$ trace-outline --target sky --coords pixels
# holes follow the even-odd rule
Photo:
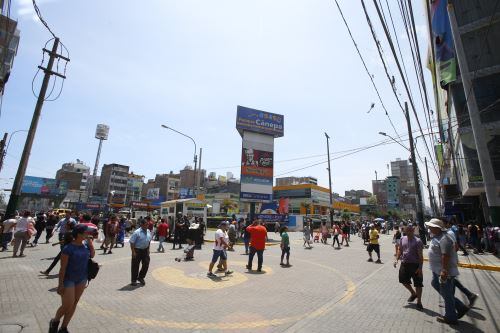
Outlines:
[[[53,178],[62,164],[80,159],[93,169],[98,143],[94,136],[96,125],[102,123],[110,126],[109,140],[104,142],[99,169],[106,163],[128,164],[134,173],[153,179],[156,173],[177,172],[188,164],[192,166],[193,146],[189,139],[160,127],[163,123],[191,136],[203,150],[202,168],[225,175],[228,170],[239,177],[241,153],[241,138],[235,128],[236,109],[239,105],[285,115],[285,137],[275,139],[275,176],[315,176],[322,186],[328,187],[325,131],[331,138],[333,191],[343,195],[345,190],[360,189],[372,191],[371,182],[377,170],[379,179],[388,175],[387,164],[397,158],[408,159],[409,153],[397,144],[385,145],[340,158],[342,152],[384,141],[379,131],[396,136],[384,112],[338,12],[334,0],[151,0],[145,1],[103,0],[37,0],[45,21],[70,51],[63,91],[58,99],[44,104],[26,175]],[[21,35],[19,49],[3,100],[0,133],[28,129],[36,102],[32,90],[32,82],[42,58],[42,49],[51,36],[36,17],[30,0],[13,0],[12,17],[17,20]],[[398,132],[403,138],[407,133],[405,119],[392,93],[359,1],[338,0]],[[24,131],[13,136],[0,177],[0,188],[8,188],[16,172],[26,136]],[[416,1],[413,6],[423,62],[427,56],[428,34],[423,2]],[[407,67],[412,68],[410,49],[396,1],[389,1]],[[372,1],[367,0],[367,7],[386,56],[391,74],[399,77]],[[430,74],[423,63],[432,109],[434,104]],[[407,99],[402,85],[396,78],[396,85],[403,101]],[[42,76],[39,72],[34,81],[35,93],[41,85]],[[419,101],[415,79],[410,79],[415,100]],[[422,105],[418,102],[417,107],[425,131]],[[418,148],[424,157],[425,148],[420,138]],[[431,183],[437,184],[436,173],[431,170]],[[59,80],[55,83],[54,94],[59,91]],[[375,108],[367,113],[372,102]],[[413,129],[418,128],[413,117]]]

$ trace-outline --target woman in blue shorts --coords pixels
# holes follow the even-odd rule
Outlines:
[[[67,327],[75,311],[78,302],[86,286],[88,274],[88,260],[95,255],[92,237],[88,237],[85,233],[87,226],[78,223],[73,230],[73,234],[74,240],[63,248],[61,258],[61,264],[59,274],[59,282],[57,291],[60,296],[61,294],[62,304],[58,309],[54,318],[50,320],[49,329],[49,333],[63,333],[67,332]],[[62,317],[63,319],[60,329],[58,326]]]

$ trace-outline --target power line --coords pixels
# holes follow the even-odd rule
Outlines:
[[[32,0],[33,6],[36,14],[41,23],[43,24],[53,37],[53,38],[57,38],[56,36],[47,23],[43,18],[40,10],[35,0]]]

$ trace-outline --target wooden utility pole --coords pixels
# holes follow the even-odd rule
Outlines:
[[[330,138],[326,132],[325,131],[325,135],[327,143],[328,166],[329,182],[329,201],[330,207],[329,206],[330,217],[330,223],[333,228],[333,210],[334,212],[333,205],[333,195],[332,190],[331,171],[330,155],[329,148],[329,140]]]

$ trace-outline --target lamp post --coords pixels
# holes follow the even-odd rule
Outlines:
[[[195,140],[190,136],[172,128],[163,124],[160,127],[170,130],[188,138],[193,142],[194,146],[194,156],[193,160],[194,164],[194,168],[193,187],[193,195],[196,195],[195,190],[196,192],[197,174],[197,156],[196,154],[197,150],[197,146]]]
[[[329,210],[330,222],[332,228],[333,226],[333,196],[332,191],[331,172],[330,158],[329,145],[329,139],[330,139],[329,135],[325,132],[325,135],[327,143],[328,166],[329,180],[329,203],[330,205]]]

